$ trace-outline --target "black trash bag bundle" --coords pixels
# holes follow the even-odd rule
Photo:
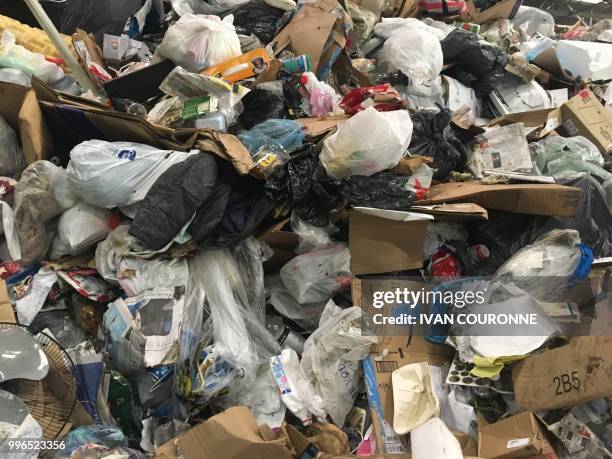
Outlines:
[[[238,34],[247,35],[254,35],[265,45],[269,44],[273,39],[277,30],[282,23],[281,19],[285,13],[285,11],[271,6],[261,1],[252,1],[238,7],[231,13],[234,17],[234,25]]]
[[[416,194],[407,188],[410,176],[395,173],[391,171],[384,171],[370,176],[352,176],[343,180],[341,185],[340,192],[346,199],[348,204],[353,207],[372,207],[390,210],[404,211],[409,209],[416,199]]]
[[[456,29],[449,33],[441,43],[445,65],[450,64],[455,64],[444,73],[458,80],[467,86],[472,87],[478,97],[483,97],[489,94],[498,83],[503,79],[505,72],[504,68],[509,56],[499,48],[479,42],[478,35],[461,29]]]
[[[266,196],[263,182],[249,176],[244,177],[237,174],[229,163],[213,154],[202,152],[168,168],[156,181],[144,199],[138,206],[138,210],[128,232],[137,237],[149,248],[160,250],[170,243],[183,227],[192,219],[188,229],[194,241],[204,248],[223,248],[234,244],[254,233],[263,220],[274,207],[274,202]]]
[[[580,194],[575,217],[556,218],[559,227],[565,229],[574,229],[579,232],[582,243],[592,248],[594,256],[600,258],[612,256],[612,215],[605,191],[599,182],[590,175],[585,175],[579,178],[561,181],[560,184],[580,188]]]
[[[277,202],[288,200],[299,217],[311,225],[321,227],[329,225],[329,213],[334,210],[342,208],[347,204],[340,192],[341,181],[329,178],[320,163],[318,157],[321,150],[321,144],[314,145],[308,145],[296,151],[285,165],[276,169],[266,182],[266,192],[269,197]]]
[[[287,115],[284,98],[265,90],[256,88],[243,97],[241,101],[244,107],[244,112],[238,117],[239,121],[245,129],[250,129],[260,123],[269,119],[287,119]]]
[[[432,110],[421,110],[410,116],[413,123],[413,131],[409,149],[412,154],[433,157],[432,167],[436,169],[433,178],[437,180],[446,179],[452,171],[464,171],[467,160],[467,153],[463,144],[457,139],[451,126],[452,112],[446,108],[442,108],[438,111]]]

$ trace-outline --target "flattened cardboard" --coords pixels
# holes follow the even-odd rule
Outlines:
[[[508,459],[515,458],[528,457],[544,459],[542,454],[545,450],[545,439],[542,431],[534,414],[530,412],[524,412],[517,415],[495,423],[484,426],[479,429],[478,440],[478,456],[485,458]]]
[[[546,73],[544,75],[540,74],[537,78],[540,81],[547,81],[551,75],[569,84],[575,83],[575,78],[569,75],[562,66],[558,58],[555,48],[552,47],[545,50],[539,54],[533,59],[532,63],[539,67],[541,69]]]
[[[171,440],[155,450],[154,457],[171,459],[178,457],[178,450],[184,459],[241,459],[245,458],[254,459],[293,459],[294,457],[289,447],[288,439],[283,437],[277,440],[264,440],[269,437],[269,432],[263,435],[254,418],[248,408],[243,406],[230,408],[194,427],[185,433]]]
[[[512,372],[516,400],[519,409],[537,411],[569,407],[607,396],[612,395],[612,337],[606,336],[573,337],[569,344],[531,356],[515,365]]]
[[[484,10],[479,10],[476,6],[474,0],[466,0],[466,4],[469,16],[469,22],[480,24],[483,24],[500,18],[504,19],[513,17],[520,4],[519,0],[503,0]]]
[[[412,211],[433,215],[437,221],[445,221],[458,222],[480,220],[488,220],[488,214],[487,210],[478,205],[469,203],[459,203],[455,204],[446,204],[427,206],[415,206],[411,207]]]
[[[431,186],[426,200],[416,202],[415,205],[424,205],[459,202],[467,202],[477,204],[487,209],[496,209],[519,213],[552,216],[575,216],[580,190],[576,188],[553,184],[509,184],[487,185],[476,181],[472,182],[447,183]]]
[[[303,125],[307,136],[312,137],[317,137],[332,131],[340,124],[351,117],[342,114],[341,116],[333,116],[313,118],[301,118],[297,120]]]
[[[426,235],[427,221],[397,221],[353,211],[350,215],[349,228],[349,236],[351,256],[351,272],[356,275],[380,273],[418,268],[423,267],[423,249]]]
[[[35,92],[30,88],[16,84],[4,82],[0,82],[0,97],[3,102],[0,106],[0,114],[19,135],[25,159],[29,165],[35,161],[52,157],[54,152],[52,140],[38,103]]]
[[[7,288],[4,280],[0,280],[0,322],[16,323],[16,319],[14,311],[11,302],[10,304]]]

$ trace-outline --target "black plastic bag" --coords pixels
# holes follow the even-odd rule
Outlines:
[[[285,107],[284,98],[278,96],[272,92],[260,89],[254,89],[242,98],[242,102],[244,107],[244,111],[239,117],[239,121],[245,129],[249,129],[258,124],[269,119],[284,119],[288,118]]]
[[[308,145],[297,151],[284,166],[276,169],[266,182],[266,194],[273,200],[277,202],[284,200],[288,200],[299,217],[308,223],[318,227],[327,226],[329,222],[329,212],[344,207],[346,203],[340,192],[340,181],[329,178],[320,164],[318,158],[321,148],[321,144],[317,145]]]
[[[493,89],[503,78],[505,74],[504,68],[509,56],[499,48],[479,42],[478,35],[459,29],[450,32],[441,43],[445,65],[450,64],[455,64],[444,73],[473,88],[479,98],[489,94]]]
[[[372,207],[390,210],[395,210],[404,211],[409,209],[416,199],[416,193],[407,189],[407,185],[410,179],[410,176],[398,174],[388,171],[384,171],[370,176],[352,176],[344,180],[341,186],[340,192],[346,199],[349,205],[356,207]]]
[[[255,35],[264,44],[270,43],[273,39],[277,30],[282,23],[281,19],[286,11],[268,5],[263,2],[257,1],[253,1],[237,7],[232,13],[234,17],[234,25],[238,34],[249,35]]]
[[[433,178],[437,180],[442,180],[448,177],[451,171],[464,171],[467,160],[467,154],[464,146],[456,137],[450,123],[452,115],[450,110],[444,108],[439,111],[429,110],[422,110],[411,115],[413,130],[409,151],[413,154],[433,157],[432,167],[436,169]]]

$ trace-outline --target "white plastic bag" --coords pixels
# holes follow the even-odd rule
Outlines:
[[[438,26],[433,26],[424,21],[414,18],[383,18],[374,28],[374,34],[385,39],[389,38],[394,34],[402,30],[410,30],[420,29],[432,33],[441,41],[448,33],[448,31],[443,30]]]
[[[294,233],[298,235],[299,239],[299,243],[294,252],[298,254],[303,254],[327,248],[336,244],[330,237],[330,234],[339,230],[335,226],[330,224],[328,227],[319,227],[309,224],[298,216],[296,212],[292,212],[291,217],[291,226]]]
[[[340,243],[333,247],[297,256],[284,265],[280,271],[280,276],[286,288],[298,302],[302,304],[320,302],[329,300],[343,285],[344,281],[350,282],[350,253],[348,248]]]
[[[360,360],[364,359],[369,353],[370,346],[377,341],[376,337],[361,336],[361,308],[356,306],[343,310],[330,300],[322,314],[319,328],[305,341],[301,365],[308,378],[313,381],[315,390],[325,402],[325,409],[335,424],[339,426],[343,426],[346,416],[353,405],[358,391],[360,368]]]
[[[189,277],[189,272],[187,262],[185,258],[171,258],[166,260],[158,259],[153,259],[149,260],[137,258],[126,258],[121,260],[117,269],[117,277],[119,284],[128,296],[135,296],[147,290],[155,288],[171,289],[177,286],[187,286]]]
[[[548,12],[533,7],[525,6],[521,6],[511,22],[514,27],[523,29],[528,36],[531,37],[537,33],[543,36],[550,37],[554,36],[554,30],[555,24],[554,17]]]
[[[177,64],[192,72],[196,72],[241,55],[240,41],[233,25],[233,15],[228,15],[222,20],[217,16],[196,15],[188,13],[182,16],[175,24],[170,27],[156,53],[171,60]]]
[[[443,67],[443,54],[438,37],[433,33],[422,28],[400,28],[389,37],[385,42],[382,49],[379,66],[383,72],[391,72],[399,70],[409,78],[411,85],[421,85],[438,77]]]
[[[100,140],[90,140],[77,145],[70,153],[71,159],[67,168],[68,177],[72,190],[84,201],[95,206],[110,208],[132,204],[144,199],[149,189],[161,174],[174,164],[184,161],[191,153],[161,150],[146,145],[128,142],[108,142]]]
[[[61,243],[61,248],[68,252],[64,254],[75,255],[80,254],[99,241],[105,238],[111,230],[110,221],[112,214],[109,210],[93,206],[80,202],[75,206],[62,214],[59,220],[58,227],[58,236]],[[64,255],[58,252],[60,248],[54,243],[52,252],[54,257]]]
[[[15,132],[2,116],[0,116],[0,176],[14,177],[22,171],[27,165],[20,146]]]
[[[12,83],[17,84],[28,87],[31,87],[31,77],[26,74],[20,70],[11,68],[4,68],[0,70],[0,81]]]
[[[43,55],[36,53],[30,51],[24,47],[16,44],[15,36],[10,30],[5,29],[2,34],[0,45],[0,67],[6,67],[21,70],[29,76],[33,75],[42,80],[43,82],[52,84],[61,80],[64,76],[63,70],[57,65],[46,60]]]
[[[378,112],[374,107],[370,107],[358,113],[342,124],[334,134],[325,139],[320,158],[321,163],[329,175],[339,178],[346,177],[352,175],[364,175],[369,176],[381,171],[395,166],[406,153],[412,135],[413,125],[407,110],[401,110],[386,112]]]

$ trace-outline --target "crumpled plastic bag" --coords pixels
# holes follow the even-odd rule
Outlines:
[[[239,134],[238,137],[241,141],[249,150],[252,155],[256,154],[262,147],[269,146],[278,146],[286,153],[296,150],[302,146],[304,135],[303,125],[297,121],[293,120],[275,119],[269,119],[256,125],[249,130]]]
[[[262,43],[267,44],[272,41],[280,23],[285,11],[267,4],[262,1],[251,0],[247,3],[240,6],[233,11],[234,19],[234,24],[238,33],[248,35],[255,35]]]
[[[6,121],[1,115],[0,117],[0,176],[14,177],[20,173],[27,165],[18,141],[17,135],[10,125]]]
[[[42,54],[34,53],[22,46],[16,44],[15,36],[9,29],[3,31],[0,41],[0,67],[5,67],[17,69],[22,71],[29,76],[35,76],[44,82],[49,84],[53,84],[58,82],[64,78],[64,73],[60,66],[46,60]]]
[[[172,165],[185,160],[191,153],[161,150],[146,145],[129,142],[110,142],[99,140],[89,140],[77,145],[70,153],[71,160],[66,168],[71,189],[84,201],[95,206],[110,208],[128,205],[143,200],[150,188],[160,175]]]
[[[507,54],[497,47],[480,42],[478,36],[468,31],[458,29],[448,34],[441,44],[445,64],[455,64],[445,73],[474,89],[478,98],[488,95],[499,82],[504,78],[505,72],[504,68],[508,59]]]
[[[518,11],[512,20],[512,23],[515,27],[523,29],[528,36],[532,36],[537,33],[543,36],[550,37],[554,36],[554,30],[555,24],[554,17],[549,13],[540,9],[523,5],[519,7]]]
[[[325,139],[320,157],[320,161],[327,173],[333,177],[340,178],[352,175],[370,175],[395,166],[406,153],[412,136],[413,124],[407,111],[399,110],[388,112],[379,112],[372,106],[355,115],[341,125],[335,133]]]
[[[15,185],[14,194],[14,211],[15,227],[20,241],[23,265],[26,266],[42,259],[47,252],[51,244],[55,226],[53,219],[63,212],[76,204],[76,198],[69,188],[66,171],[47,161],[36,161],[23,171],[20,181]]]
[[[434,179],[439,180],[447,178],[451,171],[463,171],[467,160],[467,153],[464,146],[455,135],[450,124],[452,116],[450,109],[445,108],[438,110],[422,110],[412,115],[413,131],[409,149],[412,154],[434,157],[431,167],[435,169]]]
[[[411,84],[416,85],[423,84],[436,78],[442,70],[443,64],[443,54],[439,39],[436,35],[423,28],[401,28],[392,34],[384,43],[380,57],[379,67],[385,72],[391,72],[399,70],[409,78]]]
[[[207,16],[188,13],[180,18],[166,33],[162,42],[156,50],[156,54],[167,58],[191,72],[197,72],[201,70],[223,62],[241,55],[240,41],[233,25],[233,15],[226,16],[223,20],[217,16]]]
[[[344,286],[350,283],[350,251],[344,244],[336,244],[335,246],[300,255],[292,259],[281,268],[280,276],[286,288],[298,302],[302,304],[320,302],[329,300],[334,294]]]
[[[28,87],[31,87],[31,77],[22,71],[17,69],[11,68],[4,68],[0,70],[0,81],[5,82],[13,83]]]
[[[314,384],[315,391],[319,393],[324,402],[325,409],[335,424],[339,426],[344,425],[346,416],[353,406],[359,388],[360,361],[369,354],[370,346],[378,341],[375,336],[361,336],[361,320],[362,308],[355,306],[343,310],[330,300],[327,304],[321,316],[319,328],[307,339],[304,345],[304,350],[300,364],[306,374]]]
[[[52,258],[58,258],[64,255],[76,255],[81,253],[86,250],[94,244],[105,238],[111,230],[111,222],[112,212],[106,209],[93,206],[80,202],[75,206],[63,213],[59,219],[58,226],[58,237],[55,239],[52,250]]]
[[[187,14],[220,15],[219,14],[230,10],[249,1],[247,0],[213,0],[209,1],[205,0],[171,0],[173,10],[180,16]]]

